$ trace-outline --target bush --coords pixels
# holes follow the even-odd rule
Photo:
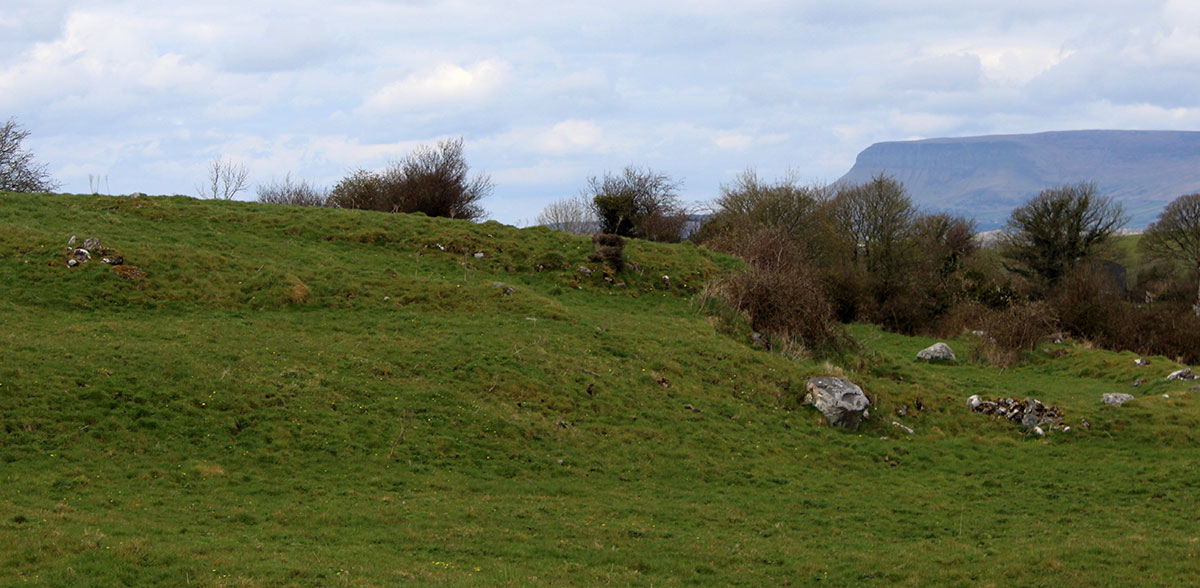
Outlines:
[[[422,213],[431,216],[479,220],[486,214],[480,203],[492,190],[491,179],[484,174],[468,178],[469,167],[463,155],[463,140],[459,139],[441,141],[436,148],[420,147],[380,172],[356,170],[337,184],[331,192],[328,201],[332,206],[389,212]]]
[[[843,349],[849,341],[835,317],[833,309],[824,296],[811,268],[794,243],[783,233],[767,228],[760,228],[752,233],[728,237],[715,244],[718,249],[741,257],[749,264],[749,268],[718,281],[714,287],[715,293],[725,300],[727,304],[745,315],[754,329],[772,334],[777,338],[796,341],[809,350],[821,353],[833,352]]]
[[[589,258],[590,261],[607,264],[614,272],[623,271],[625,265],[623,254],[623,249],[624,241],[619,235],[611,234],[598,234],[593,236],[592,241],[596,251]]]
[[[983,332],[978,344],[978,354],[984,360],[995,365],[1008,366],[1017,362],[1020,352],[1034,349],[1037,344],[1047,339],[1057,332],[1057,322],[1052,310],[1046,303],[1038,301],[1012,305],[1002,309],[992,309],[978,305],[972,305],[955,309],[960,315],[969,313],[974,315],[969,318],[961,318],[976,326],[971,330],[978,330]]]
[[[688,221],[687,211],[679,201],[676,191],[681,184],[666,175],[651,170],[628,166],[618,175],[607,173],[601,178],[592,177],[588,180],[593,212],[600,222],[600,232],[664,242],[677,242],[681,240]]]
[[[258,201],[264,203],[288,205],[321,207],[326,205],[328,190],[315,188],[303,179],[297,183],[293,183],[289,173],[282,182],[276,181],[266,185],[259,185],[256,189]]]

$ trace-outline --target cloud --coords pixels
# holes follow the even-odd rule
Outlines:
[[[465,67],[448,63],[440,64],[431,71],[410,75],[404,79],[387,84],[367,97],[360,109],[366,113],[388,113],[409,109],[432,109],[436,107],[479,105],[496,95],[509,81],[512,67],[507,62],[497,59],[486,59]]]

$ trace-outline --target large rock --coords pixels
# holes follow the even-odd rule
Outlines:
[[[860,387],[845,379],[833,377],[811,378],[807,384],[807,390],[803,402],[814,406],[827,418],[831,426],[855,430],[866,415],[870,402]]]
[[[917,359],[929,361],[942,360],[956,360],[956,356],[950,347],[945,342],[939,342],[917,353]]]

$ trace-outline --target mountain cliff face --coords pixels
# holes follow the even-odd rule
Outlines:
[[[859,154],[853,168],[838,181],[862,182],[881,172],[903,182],[916,204],[926,209],[965,215],[977,219],[981,230],[999,228],[1012,210],[1047,187],[1084,181],[1094,181],[1103,193],[1121,201],[1132,218],[1128,228],[1142,228],[1154,220],[1163,207],[1177,196],[1200,191],[1200,132],[1090,130],[936,139],[875,143]]]

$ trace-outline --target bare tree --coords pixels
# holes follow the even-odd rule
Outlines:
[[[1139,243],[1140,247],[1159,258],[1176,260],[1187,264],[1200,277],[1200,192],[1178,197],[1165,208],[1156,221],[1147,228]],[[1193,307],[1195,313],[1200,316],[1200,286],[1198,286],[1197,300]]]
[[[31,153],[21,147],[21,142],[29,136],[29,131],[22,129],[12,118],[0,126],[0,191],[29,192],[49,192],[58,189],[60,184],[52,179],[44,164],[36,163]]]
[[[197,184],[197,190],[201,198],[228,200],[232,200],[238,192],[243,191],[246,187],[248,172],[244,164],[236,163],[231,160],[223,160],[215,157],[208,165],[208,173],[207,184]]]
[[[599,228],[599,224],[594,214],[590,203],[582,196],[577,196],[556,201],[547,206],[537,217],[537,223],[555,230],[576,234],[589,234],[594,232]]]

